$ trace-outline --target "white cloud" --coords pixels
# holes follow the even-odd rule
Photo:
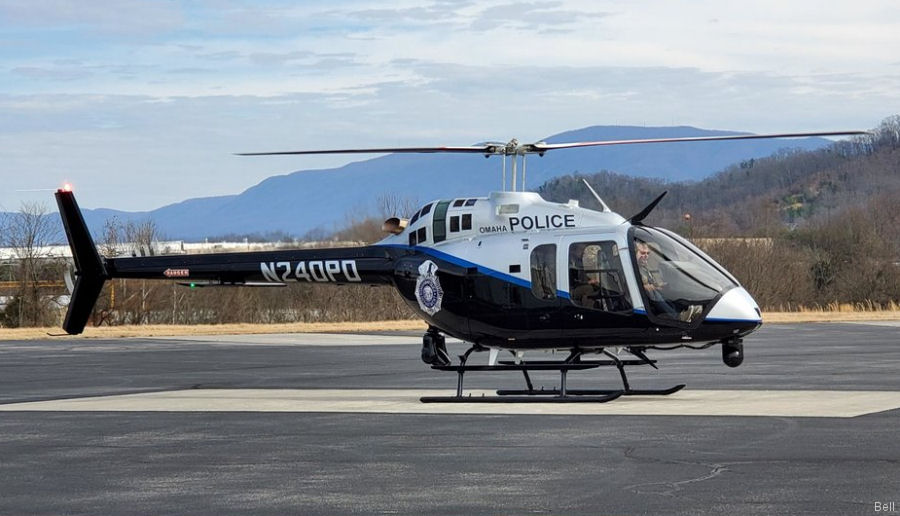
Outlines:
[[[19,2],[0,0],[0,148],[7,149],[0,165],[1,205],[15,206],[20,195],[12,190],[59,184],[58,176],[83,177],[83,205],[149,209],[190,196],[235,193],[270,174],[348,161],[337,157],[238,159],[231,152],[325,147],[471,143],[488,139],[538,139],[560,131],[596,124],[683,125],[755,131],[867,128],[900,111],[900,74],[895,53],[900,46],[900,7],[891,1],[821,3],[804,0],[786,3],[767,0],[751,3],[634,1],[470,2],[373,1],[255,2],[220,0],[188,3],[125,0],[112,10],[107,3],[54,0]]]
[[[30,0],[25,2],[14,0],[0,0],[0,15],[8,26],[43,28],[54,30],[76,28],[125,35],[129,37],[152,35],[162,31],[174,30],[184,23],[179,3],[173,0],[118,0],[113,4],[97,1],[45,0]]]

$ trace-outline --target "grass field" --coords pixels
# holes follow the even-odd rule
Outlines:
[[[390,321],[327,323],[254,324],[196,325],[164,325],[88,327],[78,338],[113,338],[163,336],[283,333],[358,333],[389,331],[424,331],[427,325],[421,320],[397,320]],[[763,317],[764,324],[775,324],[812,322],[900,321],[900,309],[886,311],[815,311],[793,312],[764,312]],[[0,340],[17,340],[42,339],[63,333],[60,328],[0,328]]]

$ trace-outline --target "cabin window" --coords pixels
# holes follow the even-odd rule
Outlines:
[[[546,300],[556,299],[556,244],[544,244],[536,247],[532,250],[530,263],[532,291],[533,295],[539,299]]]
[[[424,243],[427,239],[427,235],[426,228],[422,227],[417,230],[417,239],[419,243]]]
[[[569,290],[571,302],[576,305],[591,309],[618,312],[633,309],[623,270],[618,246],[613,240],[572,243],[569,248]]]
[[[453,206],[454,208],[463,206],[466,200],[464,199],[458,199],[453,202]]]
[[[433,229],[432,236],[434,243],[437,243],[446,240],[447,229],[446,216],[451,201],[441,201],[436,204],[433,219]]]
[[[463,214],[462,217],[462,230],[471,230],[472,228],[472,215],[470,214]]]
[[[477,201],[477,199],[469,199],[465,202],[465,206],[467,207],[474,206]]]
[[[416,222],[420,216],[420,212],[418,210],[412,217],[409,223],[410,226]]]
[[[422,208],[421,212],[421,216],[425,216],[427,214],[431,211],[432,204],[429,203]]]
[[[413,246],[417,245],[417,236],[416,231],[411,231],[409,234],[409,246]]]
[[[451,216],[450,219],[450,232],[459,232],[460,230],[460,217],[458,216]]]

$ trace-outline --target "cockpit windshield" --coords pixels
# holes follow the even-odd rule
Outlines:
[[[687,323],[694,322],[723,292],[738,285],[708,260],[674,237],[656,229],[645,227],[635,227],[632,234],[633,242],[632,250],[641,286],[647,302],[647,310],[650,315],[665,319]]]

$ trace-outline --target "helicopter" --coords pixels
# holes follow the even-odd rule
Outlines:
[[[646,354],[651,350],[706,349],[719,344],[725,366],[740,367],[744,358],[743,339],[762,326],[761,309],[737,278],[696,246],[672,231],[643,224],[645,219],[666,195],[665,191],[643,209],[627,218],[611,210],[587,181],[583,182],[603,209],[589,210],[573,200],[566,203],[551,202],[524,188],[527,156],[558,150],[594,146],[869,134],[863,131],[733,135],[557,143],[488,142],[471,146],[374,148],[239,153],[243,156],[368,153],[465,153],[502,157],[503,189],[484,196],[433,200],[408,217],[392,216],[381,226],[387,236],[377,243],[360,247],[166,256],[100,257],[69,185],[54,193],[75,263],[74,288],[62,328],[70,335],[83,332],[105,281],[116,278],[173,280],[190,287],[278,287],[294,282],[394,286],[411,309],[427,323],[420,358],[434,369],[457,373],[456,395],[422,397],[421,402],[606,402],[627,395],[669,395],[683,388],[684,384],[665,389],[633,389],[624,367],[657,364]],[[463,382],[466,371],[521,371],[527,388],[497,391],[496,396],[464,396]],[[623,384],[619,389],[566,389],[568,372],[616,366]],[[555,371],[561,375],[558,389],[535,389],[530,372]],[[471,345],[454,364],[446,349],[447,335]],[[524,354],[533,351],[568,352],[563,360],[524,360]],[[471,353],[487,351],[487,364],[469,364]],[[500,360],[500,352],[510,352],[511,359]],[[507,161],[512,164],[507,182]]]

